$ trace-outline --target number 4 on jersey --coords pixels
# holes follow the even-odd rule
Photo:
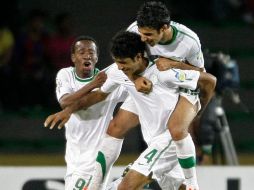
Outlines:
[[[159,150],[154,149],[151,151],[147,154],[146,154],[144,158],[148,159],[147,160],[147,163],[151,162],[153,158],[156,154],[158,151]]]

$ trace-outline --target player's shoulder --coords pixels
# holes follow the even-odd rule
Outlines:
[[[187,38],[194,40],[199,40],[199,38],[197,34],[191,29],[184,25],[174,21],[172,21],[171,20],[170,25],[176,29],[179,36],[185,36]]]
[[[118,68],[116,63],[112,63],[112,64],[108,66],[101,71],[103,71],[107,74],[108,74],[112,73],[117,72]]]
[[[70,67],[72,66],[64,68],[63,68],[58,71],[57,75],[58,79],[60,77],[68,77],[66,76],[71,75],[74,71],[74,67]]]
[[[122,80],[126,78],[126,76],[122,71],[118,69],[118,67],[116,63],[114,63],[112,64],[103,70],[106,72],[106,73],[109,79],[110,78],[112,80],[118,81],[116,80]]]
[[[135,21],[127,27],[127,31],[132,32],[139,33],[138,28],[137,21]]]

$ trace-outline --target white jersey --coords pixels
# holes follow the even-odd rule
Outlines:
[[[93,171],[93,164],[96,158],[100,141],[102,137],[105,133],[113,114],[114,109],[117,103],[124,101],[127,94],[123,87],[121,87],[116,89],[108,96],[106,100],[96,104],[92,106],[85,110],[81,110],[76,112],[72,114],[69,120],[65,125],[65,131],[67,143],[66,144],[66,153],[65,158],[67,165],[67,176],[74,172],[78,174],[91,174]],[[95,69],[94,76],[85,79],[79,78],[76,74],[74,67],[68,67],[60,70],[57,75],[56,80],[57,85],[56,90],[57,97],[59,101],[64,94],[70,94],[75,92],[90,82],[99,71],[98,69]]]
[[[166,124],[172,111],[173,111],[178,100],[179,92],[179,86],[186,88],[195,89],[197,85],[198,78],[200,73],[196,71],[182,71],[177,69],[173,69],[161,72],[157,69],[156,65],[151,63],[141,75],[152,81],[153,85],[153,89],[149,94],[145,94],[137,91],[134,85],[122,71],[118,69],[116,64],[112,64],[110,68],[107,70],[107,74],[108,78],[101,88],[102,91],[108,93],[114,89],[119,86],[124,86],[135,105],[138,113],[142,131],[143,136],[145,141],[149,144],[153,138],[163,133],[167,128]]]
[[[156,44],[155,46],[151,46],[147,43],[148,50],[148,54],[153,55],[161,56],[167,58],[173,59],[174,60],[184,62],[188,61],[187,62],[192,65],[200,68],[204,68],[204,62],[203,53],[202,53],[200,41],[196,33],[195,33],[184,25],[171,21],[170,24],[173,30],[173,36],[172,40],[167,43],[163,44]],[[137,23],[136,21],[130,25],[127,30],[133,32],[139,33]]]

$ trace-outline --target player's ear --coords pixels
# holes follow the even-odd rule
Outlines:
[[[164,24],[161,28],[162,33],[163,32],[166,31],[169,27],[167,24]]]
[[[74,63],[76,60],[74,54],[71,54],[71,61]]]
[[[95,63],[99,62],[98,61],[98,54],[95,59]]]
[[[138,60],[142,59],[143,57],[144,56],[140,53],[138,53],[135,58]]]

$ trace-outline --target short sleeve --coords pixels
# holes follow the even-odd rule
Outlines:
[[[73,93],[73,89],[71,87],[70,78],[69,74],[66,70],[62,69],[57,73],[56,82],[56,92],[57,100],[59,101],[63,95],[71,93]]]
[[[199,68],[204,68],[204,59],[203,55],[199,41],[195,41],[195,43],[193,43],[192,47],[191,47],[189,55],[186,58],[186,59],[188,62],[190,64]]]
[[[117,67],[116,64],[113,64],[111,65],[105,69],[104,70],[107,75],[107,79],[103,85],[101,87],[101,91],[105,93],[110,93],[118,87],[121,85],[117,82],[119,77],[118,75],[118,71],[119,72]]]

